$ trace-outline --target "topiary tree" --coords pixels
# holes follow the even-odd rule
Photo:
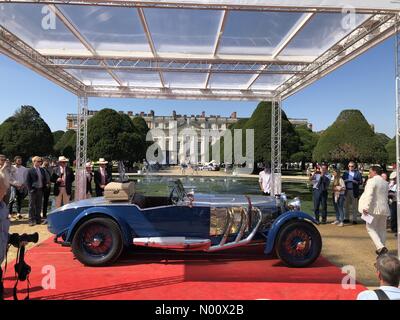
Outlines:
[[[313,160],[320,162],[325,161],[331,162],[346,163],[351,160],[362,162],[366,162],[385,163],[387,159],[387,153],[384,147],[363,115],[359,110],[344,110],[339,115],[335,122],[323,132],[313,152]]]
[[[314,149],[318,142],[319,138],[319,134],[314,132],[305,125],[301,125],[294,128],[299,137],[300,141],[299,152],[293,153],[290,158],[291,161],[298,162],[302,162],[303,170],[306,162],[312,161],[312,156]]]
[[[383,133],[376,133],[376,138],[379,143],[385,146],[391,139],[385,134]]]
[[[88,155],[90,159],[97,159],[102,157],[111,160],[117,160],[136,161],[140,159],[143,140],[133,122],[128,115],[119,113],[110,109],[103,109],[94,115],[88,122]]]
[[[55,146],[60,139],[61,139],[65,132],[62,130],[58,130],[54,132],[52,132],[54,143]]]
[[[245,135],[246,129],[254,129],[254,151],[255,163],[263,162],[266,163],[270,163],[271,159],[271,122],[272,102],[260,102],[250,118],[240,120],[229,128],[232,130],[232,137],[234,136],[233,131],[235,129],[242,129],[242,144],[243,142],[242,150],[244,153],[246,139]],[[299,151],[300,139],[294,128],[287,118],[286,114],[282,110],[282,162],[285,162],[289,160],[291,155]],[[223,145],[221,145],[221,151],[223,151]]]
[[[11,158],[17,155],[21,155],[26,162],[31,156],[38,155],[44,156],[52,154],[54,141],[52,133],[48,125],[33,106],[23,105],[16,111],[14,115],[5,120],[0,126],[0,146],[1,152]]]
[[[271,122],[272,102],[260,102],[250,118],[243,127],[244,130],[249,129],[255,129],[254,140],[254,148],[255,162],[270,162],[271,158]],[[289,121],[284,111],[282,111],[282,129],[281,152],[282,162],[289,161],[291,155],[299,151],[300,139],[293,126]]]

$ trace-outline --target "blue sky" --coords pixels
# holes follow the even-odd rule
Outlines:
[[[308,118],[316,131],[322,130],[331,124],[343,109],[360,109],[368,121],[374,124],[376,131],[385,133],[391,137],[395,135],[395,93],[394,42],[394,38],[390,38],[369,51],[284,101],[283,108],[289,117]],[[66,113],[76,113],[77,100],[74,95],[4,56],[0,54],[0,123],[12,115],[19,106],[26,104],[32,105],[37,109],[53,131],[58,130],[65,130],[66,122]],[[249,117],[258,103],[254,102],[187,101],[177,100],[110,99],[89,98],[89,107],[94,110],[108,107],[125,111],[131,110],[135,112],[154,110],[157,115],[170,115],[173,109],[182,114],[199,114],[203,110],[208,114],[217,114],[229,116],[232,111],[237,111],[239,117]]]

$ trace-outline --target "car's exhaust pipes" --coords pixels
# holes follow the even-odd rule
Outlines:
[[[181,237],[144,237],[142,238],[134,238],[132,243],[136,246],[141,246],[157,248],[167,249],[179,251],[188,251],[192,250],[197,251],[206,251],[210,248],[211,244],[211,239],[201,239]]]

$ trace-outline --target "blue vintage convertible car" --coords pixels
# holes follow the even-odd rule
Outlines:
[[[117,260],[124,248],[134,246],[154,247],[180,251],[197,251],[214,252],[247,245],[252,241],[265,242],[265,255],[275,254],[287,265],[293,267],[304,267],[313,263],[320,255],[322,244],[321,237],[316,226],[317,222],[309,215],[300,211],[299,199],[288,203],[284,195],[278,197],[202,194],[187,193],[178,179],[168,197],[143,196],[137,193],[127,202],[111,202],[102,197],[84,200],[68,204],[48,214],[48,229],[55,235],[55,242],[65,246],[71,246],[75,256],[81,263],[91,266],[101,266],[110,264]]]

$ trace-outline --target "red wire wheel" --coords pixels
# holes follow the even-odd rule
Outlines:
[[[76,258],[82,263],[89,266],[103,266],[111,264],[117,260],[123,249],[123,241],[121,231],[118,224],[113,220],[109,218],[98,217],[94,217],[82,223],[75,233],[72,242],[72,250]]]
[[[277,255],[287,266],[294,267],[305,267],[310,265],[319,257],[322,247],[322,242],[320,234],[317,228],[310,222],[302,220],[292,220],[283,226],[279,232],[275,245],[275,250]]]

